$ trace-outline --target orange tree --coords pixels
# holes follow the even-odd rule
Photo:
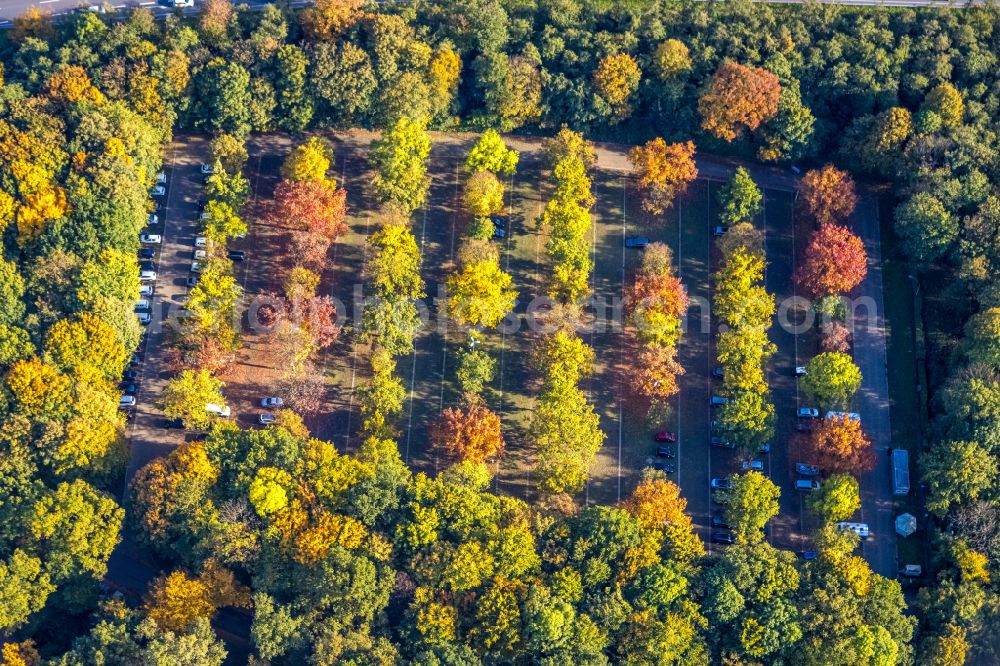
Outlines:
[[[807,441],[807,450],[811,459],[826,471],[833,473],[849,473],[857,476],[871,469],[875,462],[875,456],[871,449],[871,441],[862,431],[860,421],[851,419],[846,416],[834,416],[821,421],[810,434]]]
[[[483,405],[473,402],[462,408],[446,408],[431,428],[430,436],[433,446],[462,461],[483,462],[500,454],[504,447],[500,418]]]
[[[849,292],[862,282],[867,274],[867,255],[862,240],[844,227],[834,224],[823,224],[819,229],[813,232],[805,252],[804,261],[798,266],[794,276],[797,285],[813,298],[818,298]]]
[[[638,187],[642,194],[642,208],[655,216],[664,212],[698,175],[698,171],[694,161],[695,145],[691,142],[668,144],[661,138],[657,137],[644,145],[635,147],[630,150],[628,156],[638,177]]]
[[[841,222],[853,213],[858,200],[853,179],[847,172],[838,169],[830,163],[821,168],[812,170],[806,173],[801,182],[798,201],[805,211],[821,225]]]
[[[702,118],[702,127],[716,137],[728,141],[734,140],[746,130],[753,131],[777,114],[781,86],[777,76],[763,68],[749,67],[730,61],[722,64],[713,76],[709,88],[698,101],[698,108]]]

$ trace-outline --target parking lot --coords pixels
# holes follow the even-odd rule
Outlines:
[[[613,504],[632,490],[642,469],[654,460],[656,429],[676,432],[673,478],[679,483],[703,539],[709,541],[713,511],[709,480],[738,471],[740,461],[731,450],[709,446],[715,329],[706,314],[693,307],[678,350],[684,370],[670,423],[648,424],[643,413],[621,400],[621,370],[629,361],[615,307],[642,251],[625,247],[625,239],[639,234],[672,247],[677,272],[695,302],[711,301],[710,275],[715,269],[711,229],[717,216],[717,190],[736,164],[701,158],[701,176],[671,210],[657,220],[641,214],[623,146],[599,146],[599,166],[593,176],[593,313],[602,315],[605,324],[580,331],[597,355],[595,374],[584,383],[607,438],[593,467],[582,501]],[[545,233],[535,222],[551,191],[537,140],[511,139],[509,144],[522,152],[517,173],[507,182],[508,234],[501,242],[501,261],[520,293],[515,325],[485,334],[483,343],[498,359],[499,371],[487,401],[503,420],[508,452],[494,466],[497,491],[532,498],[534,454],[525,434],[538,385],[527,355],[540,334],[526,324],[533,296],[541,293],[546,272]],[[435,472],[445,464],[429,447],[427,429],[442,407],[455,404],[459,397],[449,362],[457,345],[465,344],[464,333],[437,315],[440,289],[452,267],[457,241],[466,223],[459,205],[462,162],[476,139],[475,135],[435,135],[429,165],[432,180],[427,205],[413,216],[413,231],[422,253],[430,325],[420,331],[411,357],[399,359],[397,371],[408,391],[398,437],[401,453],[414,468]],[[128,432],[133,446],[129,474],[184,440],[182,431],[163,428],[163,414],[155,405],[169,376],[162,351],[164,318],[181,305],[190,273],[203,179],[199,166],[208,158],[208,142],[198,137],[178,137],[166,155],[166,193],[155,232],[163,236],[154,260],[157,272],[151,322],[138,369],[138,404]],[[313,433],[347,451],[355,449],[360,422],[355,390],[368,374],[368,350],[351,332],[360,308],[367,237],[374,228],[375,207],[367,193],[369,132],[330,134],[337,152],[333,171],[348,193],[348,233],[336,242],[319,290],[339,300],[344,333],[319,359],[326,389],[325,410],[306,421]],[[775,325],[770,332],[778,351],[769,364],[768,377],[777,414],[777,433],[769,453],[759,458],[765,472],[782,488],[781,513],[770,525],[770,538],[777,547],[804,550],[802,493],[794,491],[794,460],[789,454],[798,399],[795,371],[815,350],[803,348],[802,336]],[[792,223],[795,177],[776,169],[750,169],[765,194],[765,207],[757,222],[765,230],[768,265],[765,286],[779,300],[792,295],[792,261],[804,241]],[[243,351],[222,376],[233,417],[247,427],[255,422],[261,396],[274,394],[284,371],[266,336],[245,329]],[[277,290],[290,263],[287,251],[288,231],[279,221],[254,221],[247,238],[232,246],[246,252],[246,260],[236,265],[248,301]],[[865,376],[858,407],[880,452],[889,447],[885,390],[884,337],[877,326],[857,337],[858,361]],[[863,483],[863,518],[873,523],[874,538],[865,544],[866,553],[880,573],[893,573],[895,555],[889,482],[881,464]],[[280,134],[254,138],[246,171],[254,190],[256,210],[268,200],[277,181],[279,166],[295,142]],[[878,241],[868,223],[868,200],[863,200],[855,222],[874,262]],[[862,290],[881,299],[881,286],[872,270]]]

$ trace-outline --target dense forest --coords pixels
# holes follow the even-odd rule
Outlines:
[[[235,7],[226,0],[207,0],[198,15],[157,21],[143,8],[113,15],[84,12],[57,21],[33,9],[0,35],[0,224],[4,233],[0,277],[0,634],[7,664],[221,664],[227,651],[208,623],[221,607],[247,609],[253,663],[378,664],[961,664],[974,658],[992,663],[999,601],[993,581],[1000,556],[997,461],[1000,450],[1000,159],[1000,12],[991,7],[962,10],[850,9],[827,5],[581,0],[475,0],[366,4],[353,0],[322,0],[303,10]],[[213,134],[221,165],[249,133],[363,126],[406,134],[408,126],[557,134],[563,125],[590,137],[640,144],[656,136],[769,163],[810,166],[829,161],[891,192],[895,233],[924,289],[931,430],[920,465],[933,526],[934,582],[905,599],[899,583],[874,574],[856,553],[857,537],[826,524],[816,535],[817,560],[807,561],[768,545],[760,529],[777,511],[776,488],[759,473],[737,476],[725,514],[738,542],[707,557],[676,486],[652,471],[619,507],[538,507],[491,493],[487,466],[467,459],[433,478],[409,471],[400,459],[389,414],[399,390],[378,383],[380,367],[392,373],[392,353],[379,357],[364,400],[366,440],[356,455],[343,455],[288,415],[272,429],[246,430],[221,425],[140,471],[128,493],[129,516],[120,505],[127,448],[117,386],[143,336],[132,309],[139,288],[138,235],[145,227],[162,149],[176,130]],[[109,556],[126,528],[175,569],[152,584],[140,606],[128,607],[102,586]],[[384,222],[376,256],[420,270],[411,237],[398,233],[421,199],[400,177],[372,184],[397,206]],[[231,214],[246,200],[240,176],[221,173],[212,186]],[[557,366],[552,390],[573,392],[580,369]],[[390,307],[400,290],[421,291],[419,275],[380,294]],[[372,163],[400,164],[385,141]],[[344,194],[317,185],[334,208]],[[562,155],[581,174],[586,160]]]

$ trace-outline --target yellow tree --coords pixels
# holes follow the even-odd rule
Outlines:
[[[458,322],[465,325],[493,328],[514,308],[518,293],[511,287],[512,279],[510,275],[504,272],[496,261],[485,260],[468,264],[459,272],[451,276],[448,281],[449,313]]]
[[[295,148],[285,161],[282,167],[282,174],[285,179],[295,182],[325,181],[333,159],[333,147],[327,140],[314,136]],[[331,187],[334,181],[329,180]]]
[[[692,142],[669,144],[659,137],[647,142],[644,146],[631,148],[628,155],[638,178],[638,187],[642,195],[642,205],[644,210],[654,215],[662,214],[699,174],[694,161],[695,146]]]
[[[361,18],[362,14],[361,9],[364,4],[363,0],[320,0],[305,8],[299,15],[300,24],[307,38],[313,41],[332,41],[343,34]]]
[[[464,194],[464,202],[466,207],[472,215],[478,218],[484,218],[495,214],[502,210],[504,201],[504,186],[493,172],[487,171],[476,171],[470,178],[466,184]]]
[[[641,76],[641,72],[637,62],[630,54],[606,55],[600,62],[594,73],[594,81],[597,91],[605,100],[611,108],[613,117],[620,120],[628,116],[631,111],[630,99],[637,90]]]

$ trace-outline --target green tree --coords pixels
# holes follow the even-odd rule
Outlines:
[[[22,322],[25,314],[25,307],[23,300],[25,289],[24,279],[18,271],[16,264],[0,259],[0,323],[10,325]]]
[[[901,238],[905,252],[920,266],[927,267],[946,252],[957,237],[959,230],[957,221],[945,208],[941,201],[932,194],[925,192],[917,192],[895,210],[895,229]]]
[[[480,395],[487,385],[494,380],[497,362],[487,353],[476,348],[470,344],[462,347],[456,352],[458,356],[455,373],[463,392]]]
[[[300,48],[292,44],[284,44],[275,52],[275,84],[277,99],[278,124],[280,128],[292,131],[301,131],[307,127],[313,115],[312,97],[307,93],[307,70],[308,60]]]
[[[251,108],[253,104],[250,73],[238,63],[219,58],[215,58],[208,63],[196,78],[196,87],[199,93],[195,98],[196,125],[201,129],[209,131],[224,131],[241,139],[251,131]]]
[[[752,471],[739,475],[733,475],[730,479],[732,487],[726,493],[726,507],[725,514],[727,521],[732,527],[738,539],[743,543],[755,543],[763,539],[763,530],[767,522],[779,512],[778,500],[781,491],[776,485],[760,472]]]
[[[508,149],[499,133],[493,129],[488,129],[481,136],[467,158],[467,166],[472,172],[483,171],[488,171],[495,174],[514,175],[519,158],[519,154],[517,150]]]
[[[107,571],[107,561],[118,542],[124,512],[111,498],[95,489],[83,480],[78,479],[70,483],[62,483],[42,497],[36,502],[30,515],[28,533],[30,542],[40,555],[46,571],[54,583],[59,584],[77,576],[89,575],[96,579],[103,578]]]
[[[860,386],[862,378],[860,370],[848,354],[836,352],[824,352],[810,359],[806,366],[806,375],[800,379],[800,385],[803,391],[810,399],[815,400],[822,409],[847,408]]]
[[[423,206],[430,181],[426,174],[426,160],[430,151],[430,141],[421,121],[402,117],[372,145],[369,159],[375,171],[372,183],[372,188],[377,199],[381,202],[392,202],[411,212]]]
[[[825,522],[834,522],[848,520],[861,506],[859,485],[856,478],[847,474],[835,474],[823,480],[819,490],[810,494],[808,498],[808,504],[811,510],[818,514]]]
[[[41,561],[19,549],[15,549],[6,561],[0,562],[0,630],[9,633],[24,623],[32,613],[39,611],[44,607],[47,598],[56,588],[51,584],[49,575],[45,572]]]
[[[928,488],[926,503],[928,510],[942,518],[953,504],[966,502],[974,499],[984,491],[994,486],[997,478],[998,468],[996,459],[978,443],[966,441],[947,441],[937,443],[921,457],[921,475]]]
[[[469,179],[466,184],[464,194],[464,202],[467,209],[474,217],[481,218],[488,217],[502,211],[504,202],[504,186],[491,171],[476,171]]]
[[[727,225],[732,225],[744,221],[749,221],[760,211],[763,195],[745,168],[739,167],[719,192],[719,199],[721,206],[719,217],[720,221]]]
[[[209,425],[213,416],[205,407],[209,404],[224,406],[224,399],[221,392],[224,385],[222,381],[212,376],[208,370],[186,370],[168,382],[163,391],[162,405],[167,418],[182,419],[186,428],[193,429],[202,429]]]

